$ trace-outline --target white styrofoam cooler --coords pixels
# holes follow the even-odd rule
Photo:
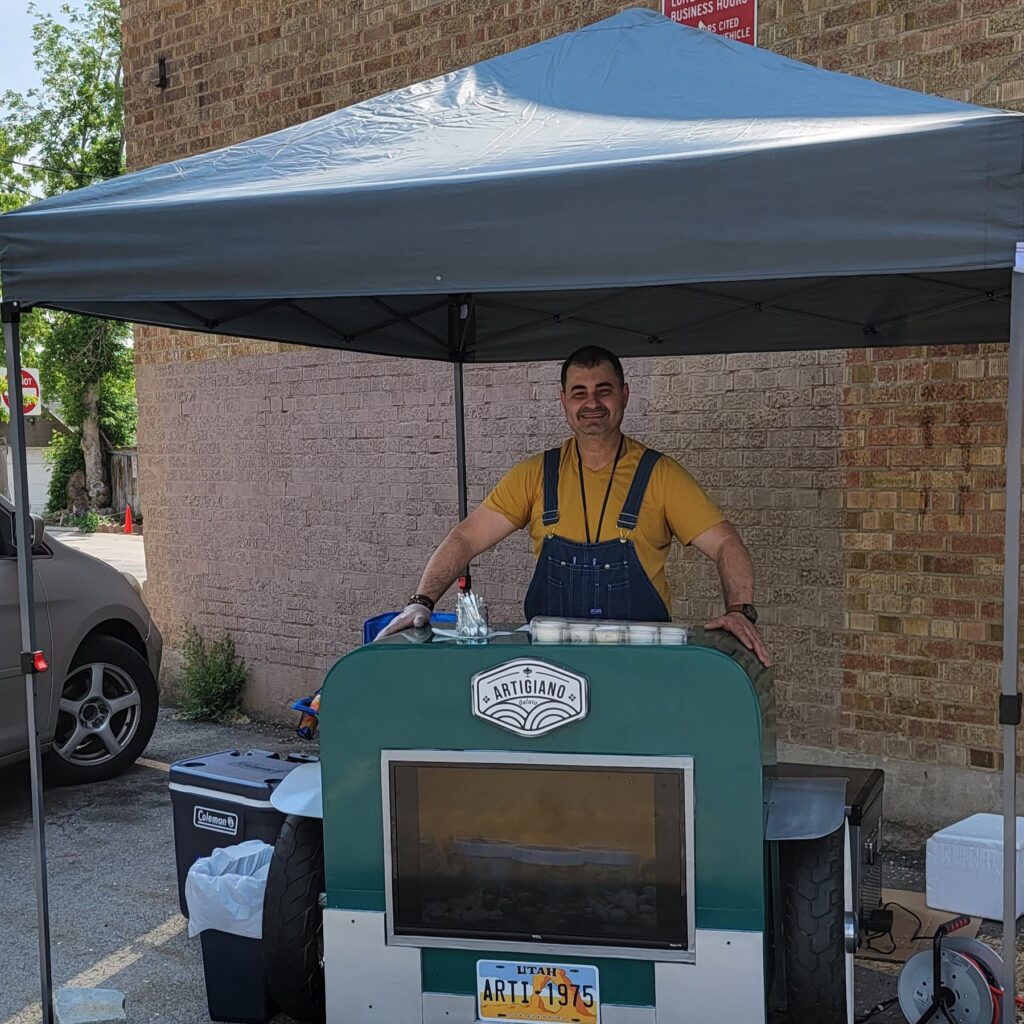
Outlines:
[[[978,813],[934,833],[926,843],[926,902],[929,907],[977,917],[1003,920],[1003,818],[997,814]],[[1016,892],[1016,916],[1024,914],[1024,818],[1018,817],[1016,821],[1015,855],[1017,887]]]

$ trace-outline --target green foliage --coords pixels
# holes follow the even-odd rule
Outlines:
[[[80,10],[63,4],[60,13],[62,21],[29,3],[29,12],[34,15],[33,54],[42,84],[24,95],[8,90],[0,100],[7,113],[0,125],[0,155],[4,156],[5,191],[22,196],[20,206],[32,195],[52,196],[124,173],[123,102],[119,0],[87,0]]]
[[[184,628],[181,646],[184,668],[178,717],[191,720],[225,721],[238,714],[246,682],[247,667],[242,659],[236,655],[234,641],[225,633],[222,637],[207,644],[193,625],[189,624]]]
[[[0,213],[6,213],[23,205],[34,198],[30,189],[32,184],[21,167],[30,153],[30,146],[23,142],[14,142],[4,127],[0,124]]]
[[[124,325],[118,325],[125,328],[125,337],[117,357],[115,368],[102,377],[98,411],[100,427],[113,448],[134,448],[137,442],[137,424],[138,414],[135,385],[133,350],[129,346],[132,341],[129,329]]]
[[[15,209],[38,198],[52,196],[118,176],[124,172],[124,131],[119,0],[88,0],[78,9],[63,5],[58,16],[40,12],[33,3],[28,8],[34,17],[33,52],[41,85],[23,94],[8,90],[0,98],[0,213]],[[22,317],[22,363],[41,370],[44,401],[60,406],[62,420],[76,430],[97,417],[100,428],[115,448],[135,445],[136,413],[131,332],[127,326],[65,313],[37,309]]]
[[[98,513],[94,509],[90,509],[80,515],[71,517],[68,521],[68,524],[76,528],[81,532],[88,533],[96,532],[102,521]]]
[[[55,433],[44,455],[44,459],[51,470],[51,474],[46,509],[47,513],[54,513],[66,508],[68,504],[67,493],[68,482],[72,474],[78,470],[84,471],[84,459],[80,445],[79,438],[75,435],[68,435]]]
[[[61,312],[50,312],[39,361],[39,368],[46,392],[59,398],[63,421],[78,429],[88,414],[87,389],[96,382],[100,383],[98,410],[100,426],[114,447],[131,447],[135,444],[136,412],[134,381],[134,361],[129,327],[121,323],[99,320]]]

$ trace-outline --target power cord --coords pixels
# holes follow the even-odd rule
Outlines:
[[[865,932],[865,949],[884,956],[893,953],[897,947],[891,923],[889,928]],[[860,1015],[854,1018],[855,1024],[864,1024],[899,1002],[898,995],[880,1002]],[[877,912],[885,912],[895,907],[912,917],[917,923],[910,940],[912,942],[922,938],[923,922],[919,915],[895,901],[889,901],[882,905]],[[887,939],[889,948],[882,948],[874,943],[882,939]]]
[[[886,1010],[893,1005],[898,1002],[898,997],[893,997],[879,1003],[875,1006],[854,1018],[855,1024],[863,1024]]]
[[[865,930],[865,949],[886,957],[896,951],[897,945],[893,934],[891,913],[889,927],[875,930]],[[900,909],[916,921],[917,925],[909,941],[914,942],[926,937],[921,934],[923,927],[922,919],[914,912],[895,901],[889,901],[872,914],[883,914],[893,907]],[[883,939],[888,939],[888,948],[883,948],[873,943]]]

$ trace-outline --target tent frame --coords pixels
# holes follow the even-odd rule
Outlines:
[[[14,542],[16,547],[21,635],[20,661],[24,676],[27,727],[30,757],[31,794],[42,1016],[42,1024],[53,1024],[53,1002],[48,888],[46,856],[41,747],[36,710],[33,654],[36,650],[36,627],[32,565],[33,529],[28,491],[26,438],[24,424],[20,348],[20,325],[22,310],[18,302],[3,302],[0,307],[6,353],[13,461],[15,516]]]
[[[1018,685],[1019,651],[1019,593],[1024,413],[1024,242],[1017,243],[1011,281],[1007,414],[1003,637],[999,722],[1003,729],[1003,937],[1004,963],[1002,1020],[1012,1020],[1015,1012],[1016,976],[1016,730],[1021,721],[1021,696]],[[16,519],[16,537],[21,634],[30,755],[42,1013],[43,1024],[53,1024],[52,977],[40,739],[35,712],[35,679],[30,664],[36,636],[31,556],[33,532],[28,495],[25,433],[20,411],[22,404],[20,341],[20,320],[27,308],[15,301],[0,302],[11,400]],[[476,334],[476,299],[471,293],[447,296],[447,358],[453,363],[458,504],[460,520],[468,514],[463,365],[472,356]],[[1004,296],[991,294],[966,296],[952,303],[949,309]],[[759,304],[734,300],[733,307],[762,309]],[[411,314],[395,314],[388,323],[398,318],[414,324]],[[538,312],[538,323],[549,323],[553,315]],[[577,319],[581,309],[571,311],[566,317]],[[923,315],[945,312],[945,307]],[[182,311],[195,316],[182,305]]]

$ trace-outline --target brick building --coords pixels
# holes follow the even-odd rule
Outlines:
[[[995,715],[1000,649],[1005,348],[977,346],[632,360],[627,432],[681,459],[740,528],[754,556],[766,637],[775,654],[783,754],[886,765],[902,784],[890,788],[896,812],[905,819],[948,815],[952,791],[974,810],[997,790],[999,736]],[[451,373],[446,366],[139,328],[137,334],[141,487],[145,498],[149,601],[167,636],[190,620],[205,634],[230,629],[252,670],[249,704],[279,712],[287,698],[314,689],[333,660],[357,642],[363,617],[403,603],[434,544],[457,519]],[[231,0],[123,0],[128,161],[133,169],[232,144],[595,21],[633,4],[575,0],[265,0],[254,6]],[[1013,0],[761,0],[759,43],[800,60],[962,100],[1024,109],[1024,3]],[[564,436],[557,404],[557,363],[466,367],[470,501],[475,504],[510,464]],[[518,618],[533,559],[521,533],[484,558],[476,576],[496,618]],[[677,619],[699,622],[720,606],[716,573],[693,551],[675,551],[669,566]],[[155,85],[159,58],[166,60],[167,86]]]

